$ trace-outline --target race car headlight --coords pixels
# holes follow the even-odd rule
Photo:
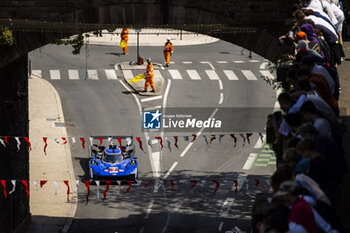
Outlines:
[[[130,163],[130,165],[136,165],[136,160],[132,160]]]
[[[108,172],[110,170],[106,169],[105,168],[104,172]]]
[[[91,164],[93,165],[97,165],[99,164],[95,161],[91,161]]]

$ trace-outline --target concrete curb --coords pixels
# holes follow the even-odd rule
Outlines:
[[[45,83],[50,89],[54,95],[56,100],[56,104],[58,107],[59,116],[61,121],[65,122],[63,112],[61,100],[59,95],[57,91],[51,83],[45,79],[42,78],[38,76],[32,74],[30,77],[34,79],[39,79]],[[71,153],[70,148],[70,142],[68,142],[68,143],[64,145],[69,175],[70,180],[73,181],[75,180],[75,176],[73,166]],[[71,208],[69,216],[66,217],[68,218],[67,222],[61,231],[63,233],[67,233],[73,221],[76,212],[78,201],[78,193],[77,196]],[[67,138],[68,138],[66,127],[62,127],[61,130],[62,130],[62,134]]]

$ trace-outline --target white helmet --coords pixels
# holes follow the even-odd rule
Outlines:
[[[167,41],[170,41],[172,39],[169,37],[168,36]]]
[[[151,58],[147,58],[147,62],[151,62]]]

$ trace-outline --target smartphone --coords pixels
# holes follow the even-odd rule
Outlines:
[[[294,32],[293,31],[289,31],[289,37],[294,38]]]

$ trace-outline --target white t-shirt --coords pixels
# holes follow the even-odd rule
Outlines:
[[[314,10],[316,10],[320,12],[322,11],[326,13],[328,16],[333,25],[336,25],[338,22],[334,14],[330,5],[327,1],[319,0],[311,0],[309,4],[306,6]]]
[[[311,20],[317,25],[321,25],[327,28],[328,29],[338,38],[337,32],[335,30],[333,26],[334,25],[332,25],[325,20],[319,17],[312,15],[308,15],[310,16],[306,16],[306,18]]]

